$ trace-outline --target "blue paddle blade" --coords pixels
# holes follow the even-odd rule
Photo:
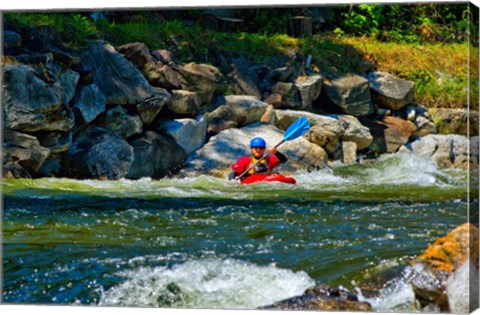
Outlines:
[[[304,117],[302,117],[298,119],[293,123],[292,123],[286,131],[284,135],[284,141],[289,141],[297,138],[301,136],[307,132],[310,128],[310,124],[308,120]]]

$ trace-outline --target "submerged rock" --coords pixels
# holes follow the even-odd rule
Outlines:
[[[334,288],[324,285],[318,285],[311,289],[306,290],[303,295],[280,301],[268,306],[260,307],[259,309],[301,310],[310,310],[345,311],[361,311],[365,312],[373,310],[370,304],[366,302],[360,302],[355,294],[343,289]]]
[[[479,228],[471,224],[465,223],[452,231],[447,236],[440,238],[427,248],[426,251],[412,261],[411,263],[413,271],[412,284],[416,299],[422,307],[432,304],[438,305],[442,311],[450,311],[450,305],[447,293],[447,282],[454,272],[458,270],[468,260],[472,261],[478,273],[478,267],[479,249],[478,245],[479,237]],[[468,282],[462,285],[469,286]]]

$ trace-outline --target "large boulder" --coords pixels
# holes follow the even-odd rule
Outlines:
[[[370,90],[368,80],[360,76],[353,74],[349,74],[344,76],[330,80],[324,80],[323,89],[324,89],[329,100],[338,108],[345,113],[356,116],[368,115],[374,113],[374,108],[371,99]]]
[[[69,150],[72,143],[72,132],[63,132],[55,131],[53,132],[41,132],[35,133],[39,141],[42,146],[49,149],[52,154],[56,154],[64,152]]]
[[[166,104],[170,101],[171,95],[163,89],[155,88],[156,95],[141,102],[137,104],[136,108],[139,116],[143,122],[147,125],[151,124],[162,110]]]
[[[130,142],[134,151],[134,160],[126,177],[132,179],[138,179],[144,177],[148,177],[156,179],[172,175],[182,167],[185,161],[187,154],[184,149],[174,142],[166,137],[152,131],[147,131]]]
[[[257,97],[259,99],[261,98],[261,94],[258,87],[259,83],[259,79],[257,75],[253,70],[249,68],[246,60],[242,58],[234,60],[232,64],[232,70],[229,76],[230,86],[234,94],[239,95],[249,95]]]
[[[185,150],[187,154],[190,154],[203,146],[206,141],[207,127],[207,123],[206,119],[200,116],[195,119],[186,118],[160,122],[155,128],[155,130],[170,137]]]
[[[466,223],[453,230],[446,236],[438,239],[410,263],[413,271],[412,278],[412,285],[416,300],[423,306],[434,304],[440,307],[441,311],[446,312],[450,312],[450,305],[447,292],[447,282],[454,272],[461,268],[463,264],[469,261],[473,263],[473,268],[475,268],[478,275],[479,242],[479,228],[472,224]],[[466,287],[469,283],[463,283]]]
[[[360,301],[356,295],[342,288],[334,288],[324,285],[318,285],[310,289],[307,289],[302,295],[286,299],[267,306],[262,307],[259,309],[267,309],[273,310],[275,309],[286,310],[331,311],[355,311],[372,312],[373,310],[369,303]]]
[[[80,133],[74,141],[68,153],[63,156],[62,167],[66,176],[74,178],[90,178],[116,180],[125,177],[131,166],[134,159],[134,155],[133,148],[124,140],[116,134],[107,130],[94,126],[92,126]]]
[[[361,124],[359,120],[355,116],[349,115],[329,115],[330,117],[338,119],[342,124],[345,131],[342,137],[342,141],[344,141],[356,143],[357,147],[357,150],[362,150],[368,148],[373,141],[373,137],[370,132],[370,129]]]
[[[113,108],[106,111],[99,120],[98,124],[105,129],[116,133],[123,138],[126,139],[134,135],[142,132],[142,128],[143,124],[141,119],[136,115],[132,115],[128,114],[126,110],[121,106],[117,106]]]
[[[215,93],[222,83],[224,79],[222,73],[215,67],[210,65],[204,64],[197,64],[192,62],[187,64],[183,66],[179,66],[175,69],[185,78],[187,85],[181,88],[191,91],[197,92],[201,99],[204,104],[210,104],[211,101]]]
[[[5,127],[15,130],[31,132],[41,130],[58,130],[67,131],[74,127],[74,117],[73,113],[64,103],[64,94],[63,89],[59,81],[49,84],[37,77],[37,72],[33,67],[25,65],[16,66],[6,65],[3,69],[3,83],[4,87],[3,91],[2,104],[4,112]]]
[[[473,136],[478,135],[479,115],[477,111],[465,109],[436,108],[432,108],[428,110],[432,117],[432,118],[435,123],[439,134],[450,134],[471,135]]]
[[[287,65],[287,66],[276,68],[270,71],[267,76],[267,79],[276,82],[287,82],[288,80],[294,72],[294,67],[292,66]]]
[[[78,118],[77,121],[81,121],[84,123],[89,123],[93,121],[97,116],[104,112],[106,108],[105,103],[106,103],[106,99],[104,95],[100,90],[97,85],[93,84],[85,86],[81,86],[78,91],[73,102],[73,108]]]
[[[189,176],[201,174],[207,174],[215,176],[225,176],[231,171],[230,166],[238,160],[242,156],[251,154],[249,147],[250,140],[255,137],[261,137],[265,139],[269,147],[276,145],[283,140],[284,133],[279,129],[269,124],[254,123],[240,129],[236,128],[226,129],[210,139],[209,142],[195,153],[182,171],[182,174]],[[292,141],[286,142],[278,149],[289,158],[288,163],[281,165],[281,173],[292,173],[298,170],[312,170],[323,167],[328,159],[327,153],[320,147],[312,143],[301,137]]]
[[[141,72],[130,62],[110,45],[99,42],[92,46],[82,54],[82,62],[84,67],[94,69],[92,80],[100,89],[106,98],[106,104],[121,105],[134,105],[155,98],[160,98],[159,102],[167,102],[169,98],[169,94],[162,89],[152,87]]]
[[[466,169],[469,167],[478,167],[478,155],[468,154],[468,148],[471,144],[466,136],[456,135],[428,135],[412,142],[407,145],[407,148],[417,155],[427,157],[433,160],[441,168],[461,168]]]
[[[370,150],[378,154],[385,153],[395,153],[399,148],[408,143],[409,140],[413,135],[416,130],[415,125],[411,122],[397,117],[389,116],[376,116],[378,117],[368,118],[362,117],[360,120],[364,126],[368,127],[373,137],[373,142],[369,145]]]
[[[299,89],[294,83],[286,82],[277,82],[272,88],[272,94],[264,100],[268,103],[274,105],[275,108],[292,109],[300,109],[302,106],[302,96]]]
[[[296,120],[301,117],[307,118],[311,126],[310,130],[303,136],[311,142],[325,149],[330,155],[340,149],[340,140],[345,131],[341,122],[334,118],[328,116],[315,114],[307,112],[290,110],[275,110],[276,121],[275,124],[280,129],[285,130]]]
[[[241,127],[251,123],[260,121],[266,110],[267,104],[259,100],[253,96],[243,96],[231,95],[220,98],[217,105],[219,105],[215,110],[204,115],[208,123],[208,131],[209,135],[213,135],[227,128],[236,127]]]
[[[183,118],[188,117],[192,118],[197,116],[199,112],[201,104],[201,100],[196,92],[192,92],[184,90],[172,90],[172,96],[169,103],[166,106],[166,108],[170,114],[174,117],[179,118]]]
[[[401,79],[394,76],[388,73],[375,71],[368,75],[368,80],[371,89],[372,101],[380,107],[392,110],[398,110],[414,101],[414,82]]]
[[[8,162],[3,165],[2,170],[2,178],[4,179],[25,178],[31,178],[31,175],[21,166],[15,162]]]

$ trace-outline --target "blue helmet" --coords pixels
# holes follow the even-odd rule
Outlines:
[[[266,143],[264,139],[259,137],[255,137],[257,138],[253,138],[250,143],[250,147],[261,147],[265,148],[266,147]]]

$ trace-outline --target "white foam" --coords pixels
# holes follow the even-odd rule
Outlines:
[[[265,266],[260,266],[249,263],[231,259],[222,260],[210,258],[211,259],[194,260],[176,265],[171,268],[161,267],[144,267],[123,272],[119,275],[126,277],[125,281],[103,293],[100,300],[99,305],[113,305],[167,307],[205,308],[254,309],[286,298],[301,294],[308,288],[314,285],[314,281],[303,271],[296,272],[286,269],[281,269],[273,265]]]

